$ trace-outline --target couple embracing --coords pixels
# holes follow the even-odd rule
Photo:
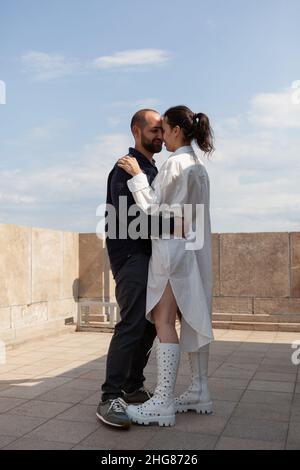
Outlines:
[[[116,325],[107,356],[106,378],[102,388],[102,397],[96,412],[98,418],[106,424],[119,428],[128,428],[132,422],[144,425],[154,423],[164,426],[175,425],[175,413],[193,410],[199,413],[212,413],[212,403],[207,383],[209,351],[209,344],[213,340],[212,321],[212,292],[213,284],[211,250],[210,195],[209,177],[201,157],[214,151],[211,125],[208,118],[204,113],[193,113],[186,105],[169,108],[162,116],[154,110],[142,109],[134,115],[131,122],[131,130],[135,140],[135,148],[129,148],[128,155],[119,159],[108,176],[106,204],[115,208],[116,236],[112,236],[106,226],[106,242],[112,271],[116,284],[116,297],[120,310],[120,320]],[[188,353],[191,370],[191,383],[187,390],[178,397],[173,397],[181,351]],[[144,386],[144,370],[156,336],[157,382],[155,390],[151,394]],[[133,236],[128,227],[135,220],[131,206],[137,206],[140,211],[139,225],[147,227],[147,235]],[[153,155],[161,151],[163,143],[171,153],[158,172]],[[180,340],[175,327],[177,316],[180,320]],[[126,202],[124,215],[124,204],[120,204],[121,199]]]

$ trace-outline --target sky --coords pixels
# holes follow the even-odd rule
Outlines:
[[[213,233],[237,232],[300,231],[300,27],[300,4],[299,0],[157,0],[148,1],[126,0],[0,0],[0,222],[78,232],[95,232],[99,219],[96,208],[105,202],[107,176],[117,159],[126,154],[133,141],[129,126],[132,115],[140,108],[151,107],[162,113],[170,106],[185,104],[195,112],[205,112],[209,117],[214,131],[216,152],[205,163],[210,178],[211,194],[210,204]],[[165,150],[155,157],[159,167],[170,154]]]

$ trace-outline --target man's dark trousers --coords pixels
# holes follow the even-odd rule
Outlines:
[[[121,319],[117,324],[110,345],[107,358],[106,371],[106,380],[102,387],[102,401],[112,398],[122,396],[122,390],[129,392],[136,390],[142,386],[145,379],[143,374],[143,370],[147,363],[149,357],[148,353],[152,346],[156,333],[155,326],[145,318],[146,298],[148,271],[150,256],[143,253],[135,253],[129,257],[117,273],[115,277],[116,285],[116,297],[120,310],[120,315]]]

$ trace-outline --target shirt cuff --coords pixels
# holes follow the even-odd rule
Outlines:
[[[147,177],[145,173],[142,172],[129,179],[127,182],[128,187],[131,192],[135,192],[143,189],[148,187],[149,185],[149,183]]]

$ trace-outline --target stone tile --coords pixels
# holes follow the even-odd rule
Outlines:
[[[227,378],[209,377],[208,381],[210,388],[217,388],[222,387],[230,389],[237,389],[244,390],[247,386],[250,380],[246,379],[232,378]]]
[[[291,406],[291,410],[290,421],[292,422],[296,422],[300,423],[300,407],[299,403],[298,406],[294,401]]]
[[[5,307],[0,308],[0,331],[2,332],[3,330],[10,329],[11,327],[11,307]]]
[[[300,232],[291,232],[290,235],[290,240],[291,264],[290,268],[291,272],[291,296],[296,297],[300,297],[300,240]]]
[[[69,386],[75,389],[82,390],[87,390],[96,391],[101,389],[102,381],[98,380],[99,381],[94,380],[77,378],[68,383]]]
[[[151,450],[158,450],[162,449],[175,450],[212,450],[215,445],[217,440],[217,436],[195,433],[189,433],[182,431],[177,431],[174,429],[164,429],[166,430],[161,430],[155,434],[151,440],[144,447],[144,449]]]
[[[257,364],[244,364],[248,367],[244,367],[244,365],[235,364],[231,364],[226,362],[221,366],[213,373],[213,377],[220,378],[229,378],[248,379],[252,378],[257,368]]]
[[[104,255],[105,249],[103,239],[99,239],[96,234],[82,233],[79,236],[79,276],[80,280],[79,289],[79,296],[82,298],[102,297],[103,289],[103,280],[105,264],[105,259]]]
[[[44,424],[40,426],[32,432],[28,434],[28,437],[33,438],[37,438],[42,440],[76,444],[83,440],[87,436],[93,432],[99,426],[95,419],[95,423],[86,423],[82,422],[68,421],[53,419]]]
[[[233,417],[238,418],[242,418],[247,419],[249,416],[252,419],[263,420],[278,421],[288,422],[289,421],[291,405],[289,404],[282,404],[279,406],[276,404],[270,404],[246,403],[244,402],[239,404],[236,408],[233,413]]]
[[[248,386],[248,390],[256,390],[276,392],[284,392],[293,393],[294,389],[294,383],[287,382],[269,381],[256,380],[252,380]]]
[[[62,282],[63,245],[63,239],[62,232],[58,231],[40,228],[32,228],[32,302],[39,302],[61,298]]]
[[[284,450],[284,442],[274,442],[264,441],[249,439],[243,439],[227,437],[222,436],[216,445],[215,450]]]
[[[94,393],[90,390],[71,389],[71,387],[63,386],[50,391],[43,394],[39,395],[38,399],[40,400],[69,403],[77,403],[87,398]]]
[[[285,297],[283,294],[282,298],[277,298],[281,295],[272,297],[272,295],[265,294],[260,297],[267,297],[265,298],[254,298],[254,310],[255,314],[271,314],[298,313],[300,305],[300,299],[294,298],[289,297],[288,293]],[[286,337],[286,332],[279,332],[281,336]],[[285,333],[284,335],[281,333]]]
[[[30,255],[31,235],[31,228],[27,227],[23,227],[11,224],[0,224],[0,306],[7,307],[11,305],[16,305],[29,304],[31,301],[30,287],[31,283]]]
[[[54,377],[59,375],[61,377],[75,378],[80,377],[87,371],[89,371],[89,369],[80,366],[76,366],[66,365],[67,366],[58,367],[49,371],[45,374],[44,375],[48,377]],[[98,369],[96,369],[99,375],[100,376]]]
[[[46,420],[43,418],[36,418],[20,416],[14,416],[10,414],[0,414],[0,425],[1,433],[5,435],[20,437],[26,434],[44,422]]]
[[[228,312],[232,313],[243,314],[252,314],[253,308],[253,302],[252,298],[228,296],[224,297],[220,296],[213,298],[213,312],[224,313],[228,313]],[[215,292],[214,295],[218,295]]]
[[[16,440],[16,437],[14,436],[8,436],[0,435],[0,449],[1,449],[9,444],[15,440]]]
[[[11,397],[18,398],[31,399],[35,398],[40,395],[65,383],[68,382],[68,379],[61,377],[56,377],[49,380],[42,381],[38,379],[35,379],[23,381],[0,392],[0,397]]]
[[[296,368],[296,366],[292,364],[291,356],[285,358],[284,357],[275,359],[277,358],[265,357],[261,362],[261,366],[268,365],[272,366],[285,367]]]
[[[296,442],[287,442],[285,449],[286,450],[300,450],[300,442],[298,441]]]
[[[67,450],[71,448],[73,444],[59,442],[49,441],[33,438],[24,437],[17,440],[6,446],[3,450]]]
[[[233,296],[266,297],[270,296],[283,297],[289,295],[289,237],[287,233],[270,232],[268,233],[232,233],[220,234],[220,294],[226,296]]]
[[[287,441],[287,447],[290,448],[298,448],[300,451],[300,422],[291,422],[289,428],[288,436]]]
[[[299,407],[300,405],[300,394],[295,394],[294,396],[293,403],[293,407]]]
[[[254,376],[253,375],[253,380],[264,381],[286,382],[294,383],[295,379],[295,374],[282,373],[270,372],[256,372]]]
[[[99,389],[99,391],[82,400],[81,401],[82,404],[87,405],[91,405],[95,406],[98,405],[101,399],[101,392]]]
[[[70,232],[63,232],[63,298],[77,298],[79,293],[79,234]]]
[[[289,365],[289,354],[292,335],[277,337],[282,343],[267,344],[268,338],[259,332],[246,332],[239,337],[240,332],[225,332],[223,339],[212,343],[210,358],[210,386],[214,403],[214,413],[210,415],[198,415],[193,412],[176,416],[176,427],[167,429],[156,426],[147,427],[132,425],[130,432],[111,430],[96,420],[95,411],[101,396],[101,386],[105,374],[106,352],[112,334],[83,333],[48,339],[19,347],[9,351],[8,361],[2,382],[0,373],[0,414],[3,425],[7,439],[3,440],[3,447],[24,448],[44,448],[105,449],[120,449],[155,448],[154,441],[160,439],[162,448],[167,449],[169,441],[164,438],[169,434],[179,441],[182,432],[186,436],[180,445],[192,448],[196,438],[190,436],[201,436],[197,441],[198,448],[229,447],[233,442],[237,449],[246,445],[250,448],[282,448],[284,443],[279,436],[283,429],[275,426],[270,438],[266,430],[267,422],[272,429],[274,424],[288,424],[288,412],[292,400],[291,384],[295,384],[299,367]],[[246,431],[250,417],[250,435],[258,421],[265,433],[265,438],[239,435],[227,436],[229,422],[236,427],[240,420],[248,423],[244,427]],[[179,382],[176,387],[177,393],[181,393],[189,382],[190,376],[187,359],[185,354],[182,359]],[[27,430],[28,421],[21,435],[18,427],[12,436],[8,432],[17,418],[21,425],[23,419],[42,419],[31,429]],[[156,382],[156,363],[153,354],[146,369],[146,384],[152,388]],[[291,424],[300,424],[300,393],[296,393],[293,398]],[[298,444],[296,437],[289,439],[287,448],[296,448]],[[76,426],[68,442],[64,440],[68,434],[68,426]],[[23,398],[14,398],[17,389],[22,390]],[[259,386],[262,390],[245,389],[250,381],[250,388]],[[274,387],[286,392],[278,392],[265,390]],[[48,437],[40,436],[38,432],[41,427]],[[63,431],[58,428],[54,423],[62,423]],[[79,426],[93,426],[79,431]],[[4,418],[9,415],[9,424]],[[52,369],[42,374],[48,367]],[[29,374],[21,374],[25,369]],[[223,430],[221,440],[217,440]],[[261,447],[256,443],[260,439]]]
[[[47,302],[40,302],[28,305],[14,306],[11,307],[12,328],[20,328],[36,323],[42,323],[47,321],[48,317],[47,306]]]
[[[176,415],[176,431],[182,431],[188,433],[199,433],[213,435],[217,435],[221,434],[225,427],[229,417],[218,416],[213,414],[209,415],[202,415],[195,412],[190,412],[188,413],[182,413]]]
[[[268,373],[290,374],[293,374],[295,378],[297,374],[297,370],[295,366],[281,366],[274,364],[262,364],[257,368],[257,373],[261,372],[263,373],[267,372]]]
[[[215,400],[230,401],[235,402],[240,400],[245,390],[241,389],[235,389],[223,387],[215,387],[211,389],[210,388],[212,399]]]
[[[246,403],[269,404],[275,404],[279,406],[291,403],[292,399],[292,394],[283,392],[275,392],[257,391],[247,390],[241,399],[241,403]]]
[[[144,448],[144,447],[156,433],[160,433],[157,426],[144,426],[132,425],[129,430],[121,430],[112,428],[108,426],[104,426],[99,420],[98,429],[79,443],[80,447],[91,449],[105,449],[136,450]]]
[[[218,234],[214,233],[213,235],[212,233],[212,257],[213,279],[213,295],[218,296],[220,292],[219,289],[219,279],[220,275],[219,270],[220,261],[219,252],[219,238]]]
[[[225,437],[233,437],[245,439],[252,439],[266,441],[284,442],[285,441],[288,429],[288,422],[282,422],[266,420],[261,419],[257,420],[248,417],[246,418],[238,418],[232,417],[224,430],[223,435]]]
[[[13,398],[0,397],[0,413],[4,413],[26,402],[27,401],[23,399]]]
[[[40,417],[48,418],[49,419],[61,413],[73,405],[70,403],[61,403],[42,401],[34,400],[30,400],[22,405],[17,407],[10,411],[10,414],[15,415],[23,416]]]
[[[231,362],[229,363],[238,365],[242,366],[244,364],[256,364],[257,367],[261,364],[262,358],[257,355],[252,355],[250,358],[250,355],[231,355],[227,360],[226,362]]]
[[[20,366],[15,364],[12,364],[7,360],[6,364],[2,365],[0,365],[0,379],[5,379],[6,377],[6,375],[5,374],[11,371],[20,371]]]
[[[267,344],[263,343],[249,342],[243,342],[238,349],[238,351],[242,352],[246,352],[250,353],[254,352],[255,353],[266,353],[270,348],[271,346],[268,342]],[[248,339],[252,337],[250,335]]]
[[[237,405],[237,402],[231,401],[214,400],[213,403],[213,416],[229,417],[233,412]]]
[[[92,369],[94,370],[89,370],[85,372],[83,372],[80,376],[81,380],[82,379],[98,380],[103,377],[100,376],[104,375],[105,371],[103,369],[103,372],[96,369]]]
[[[89,422],[95,423],[96,417],[95,412],[96,414],[96,407],[93,405],[78,404],[74,406],[59,414],[56,418],[68,421]]]

